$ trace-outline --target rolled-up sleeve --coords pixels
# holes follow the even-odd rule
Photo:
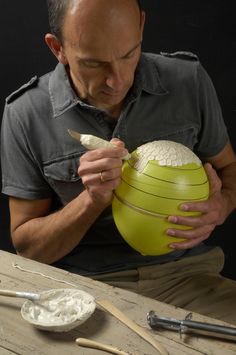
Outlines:
[[[27,136],[24,131],[24,127],[22,126],[20,114],[14,110],[14,105],[6,103],[3,116],[1,132],[1,155],[2,177],[2,192],[10,196],[28,199],[41,199],[50,197],[52,193],[51,189],[44,178],[31,149]]]
[[[200,157],[204,159],[205,158],[216,155],[223,149],[229,139],[227,129],[223,119],[222,112],[216,91],[211,80],[209,76],[202,66],[203,65],[199,64],[197,72],[198,93],[199,105],[201,121],[201,125],[199,133],[199,139],[196,145],[197,152]]]

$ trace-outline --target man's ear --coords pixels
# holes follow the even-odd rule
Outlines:
[[[53,34],[49,33],[45,35],[45,41],[48,46],[54,55],[55,55],[59,62],[65,65],[67,65],[68,64],[67,59],[65,55],[61,44],[59,40]]]
[[[142,9],[140,16],[140,26],[142,38],[143,38],[143,34],[145,22],[146,15],[144,11]]]

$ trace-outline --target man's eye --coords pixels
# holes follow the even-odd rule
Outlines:
[[[103,63],[97,62],[88,61],[84,61],[83,64],[85,66],[91,68],[99,68],[103,66]]]
[[[133,57],[135,53],[135,51],[133,51],[131,52],[124,57],[124,59],[128,59]]]
[[[135,48],[133,50],[123,57],[123,59],[128,59],[132,58],[136,55],[137,51],[140,47],[140,45]]]

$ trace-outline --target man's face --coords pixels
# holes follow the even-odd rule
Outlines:
[[[65,19],[63,31],[63,43],[62,50],[67,63],[70,77],[75,90],[81,99],[98,108],[103,109],[111,113],[115,113],[116,109],[120,110],[122,103],[133,83],[134,79],[134,75],[140,56],[144,16],[142,17],[135,1],[125,0],[90,0],[81,0],[78,5],[71,8],[67,14]]]

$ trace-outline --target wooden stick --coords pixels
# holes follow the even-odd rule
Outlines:
[[[85,134],[81,134],[78,132],[68,129],[68,133],[69,133],[71,137],[79,141],[85,148],[89,150],[93,150],[99,148],[114,148],[115,146],[114,144],[108,141],[96,136]],[[126,160],[130,159],[131,155],[129,153],[122,158],[125,160]]]
[[[107,300],[100,300],[95,302],[105,309],[131,329],[153,346],[156,350],[158,350],[161,355],[168,355],[169,353],[165,347],[164,347],[158,342],[147,332],[141,327],[129,318],[122,312],[113,305]]]
[[[84,338],[77,338],[76,340],[76,344],[80,345],[80,346],[92,348],[105,351],[113,354],[120,355],[129,355],[128,353],[118,349],[112,346],[100,343],[100,342],[95,341]]]

